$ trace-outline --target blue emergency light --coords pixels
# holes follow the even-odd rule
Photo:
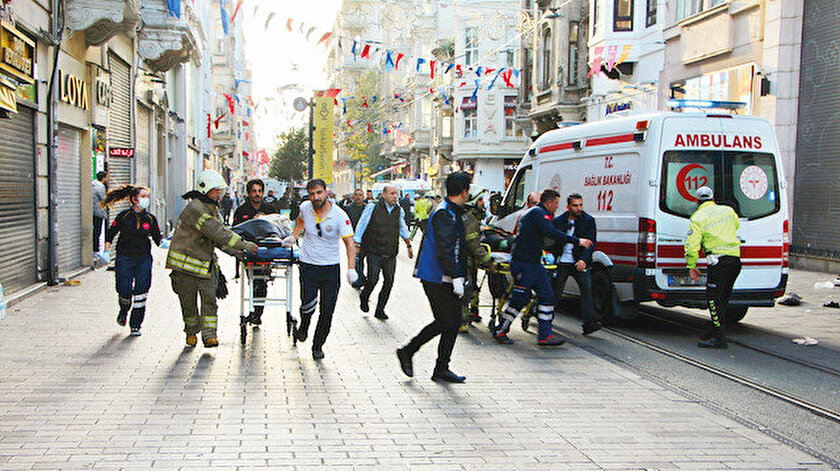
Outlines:
[[[729,110],[736,110],[745,108],[748,104],[743,102],[727,101],[705,100],[681,99],[670,99],[666,102],[669,108],[678,110],[688,108],[724,109]]]

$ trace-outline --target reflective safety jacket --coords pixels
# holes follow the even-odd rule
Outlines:
[[[428,219],[431,210],[433,206],[433,202],[431,199],[423,197],[416,202],[414,206],[414,213],[415,219],[420,221],[424,221]]]
[[[731,207],[723,205],[718,205],[713,201],[706,201],[699,206],[690,219],[690,226],[685,245],[685,257],[688,268],[695,268],[698,260],[698,251],[702,247],[706,253],[720,256],[727,255],[740,257],[740,240],[737,235],[740,224],[740,219]]]
[[[253,251],[256,245],[241,238],[223,225],[220,218],[218,206],[201,200],[197,198],[193,198],[180,214],[166,260],[166,268],[201,278],[210,278],[216,260],[214,250],[216,246],[229,253],[234,253],[238,251]]]
[[[462,218],[465,233],[466,247],[470,257],[468,261],[472,267],[479,267],[486,268],[492,265],[491,255],[487,248],[481,244],[481,228],[480,219],[483,215],[483,211],[479,208],[475,206],[468,206]]]

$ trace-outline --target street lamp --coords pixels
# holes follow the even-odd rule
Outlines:
[[[296,111],[303,112],[308,106],[310,111],[309,116],[309,135],[308,158],[308,175],[309,179],[313,179],[314,167],[314,148],[313,144],[314,122],[314,111],[315,105],[314,100],[308,100],[302,97],[298,97],[293,101],[293,106]]]

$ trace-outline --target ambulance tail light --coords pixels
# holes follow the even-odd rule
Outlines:
[[[654,220],[646,218],[639,218],[639,231],[637,247],[637,264],[639,268],[655,268],[656,264],[656,224]]]
[[[783,223],[783,231],[782,240],[783,244],[782,251],[782,267],[785,268],[789,267],[789,255],[790,245],[789,224],[789,220],[785,220]]]

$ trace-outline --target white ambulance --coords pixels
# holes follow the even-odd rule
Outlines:
[[[664,306],[706,308],[705,277],[698,283],[690,279],[684,260],[684,244],[691,215],[698,205],[693,193],[701,186],[712,187],[717,203],[732,206],[741,218],[739,233],[743,268],[734,288],[727,317],[731,323],[742,319],[750,306],[773,306],[777,297],[783,296],[787,282],[789,240],[786,184],[773,129],[765,119],[726,114],[659,112],[573,126],[548,132],[534,142],[522,161],[491,224],[512,233],[529,192],[553,188],[561,194],[561,213],[567,194],[578,193],[583,196],[584,210],[595,218],[598,231],[592,278],[596,312],[600,315],[633,318],[639,301],[654,301]],[[564,290],[577,295],[577,287],[571,278]],[[704,272],[706,265],[702,257],[698,267]]]

